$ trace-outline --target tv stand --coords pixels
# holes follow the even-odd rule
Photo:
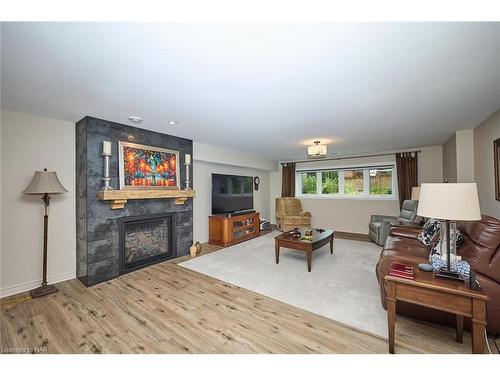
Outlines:
[[[237,211],[230,213],[226,214],[225,216],[229,217],[238,216],[244,215],[251,214],[255,213],[255,210],[245,210],[243,211]]]
[[[259,236],[260,230],[260,217],[257,211],[239,213],[235,216],[217,215],[209,216],[209,243],[215,245],[226,247]]]

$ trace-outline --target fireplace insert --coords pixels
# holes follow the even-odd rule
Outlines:
[[[129,272],[163,261],[176,257],[176,237],[175,233],[176,225],[176,220],[175,213],[163,213],[157,214],[119,218],[120,232],[120,243],[119,247],[120,255],[120,275]]]

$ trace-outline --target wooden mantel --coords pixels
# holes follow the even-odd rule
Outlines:
[[[188,198],[197,196],[195,190],[166,190],[144,189],[142,190],[99,190],[96,197],[101,200],[111,201],[111,209],[123,209],[128,200],[149,199],[175,199],[174,204],[179,205],[184,204]]]

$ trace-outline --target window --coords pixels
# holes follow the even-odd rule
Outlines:
[[[353,167],[342,169],[338,169],[315,171],[297,171],[296,176],[296,189],[298,196],[321,197],[327,198],[378,199],[395,199],[396,182],[393,164],[374,167]]]
[[[317,192],[317,173],[315,172],[304,172],[306,173],[301,173],[301,190],[300,190],[302,194],[316,194]]]
[[[338,171],[328,171],[324,172],[321,172],[322,176],[321,180],[322,182],[322,194],[338,194],[339,192],[339,175]]]
[[[364,175],[363,170],[344,170],[344,194],[349,195],[356,195],[363,194],[364,188]]]
[[[392,195],[393,190],[392,185],[393,185],[392,180],[392,168],[385,168],[383,169],[370,169],[369,174],[369,183],[370,195]]]

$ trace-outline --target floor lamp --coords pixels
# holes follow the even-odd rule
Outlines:
[[[446,266],[435,272],[436,277],[444,278],[463,281],[458,272],[451,270],[451,254],[456,254],[456,221],[477,221],[481,219],[479,202],[476,183],[423,183],[420,189],[419,200],[419,204],[417,212],[417,216],[432,218],[441,220],[441,245],[446,244]]]
[[[47,251],[48,229],[48,210],[50,199],[50,194],[58,194],[66,192],[68,191],[63,187],[54,171],[48,171],[45,169],[42,171],[36,171],[31,182],[23,192],[25,194],[31,194],[42,195],[42,199],[44,203],[44,226],[43,249],[43,278],[41,286],[30,291],[31,296],[35,298],[47,295],[58,291],[57,287],[47,284]]]

